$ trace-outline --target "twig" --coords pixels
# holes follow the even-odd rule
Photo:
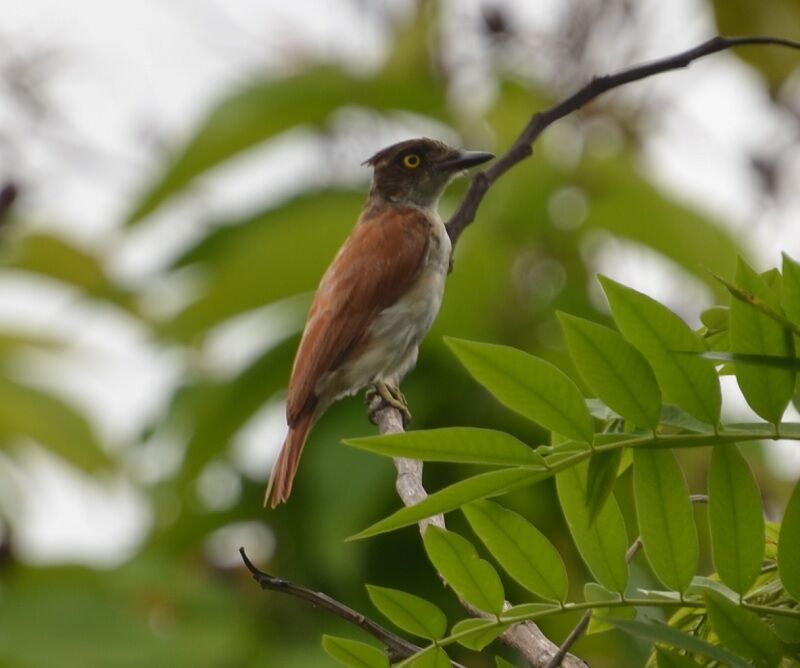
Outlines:
[[[474,176],[466,195],[458,208],[447,222],[448,233],[454,246],[465,228],[473,221],[478,208],[490,186],[512,167],[533,154],[532,144],[552,123],[578,110],[605,92],[632,82],[644,79],[657,74],[686,67],[699,58],[734,47],[748,45],[776,45],[800,50],[800,42],[781,38],[765,36],[745,36],[732,38],[716,36],[693,48],[678,54],[626,69],[615,74],[596,77],[565,100],[533,116],[527,125],[505,154],[492,164],[490,168]]]
[[[559,650],[558,646],[554,643],[532,622],[524,622],[512,626],[499,637],[502,642],[520,652],[528,662],[531,667],[544,667]],[[414,505],[427,497],[427,493],[422,483],[422,461],[395,458],[394,462],[398,472],[396,484],[397,491],[405,506]],[[382,399],[377,395],[369,407],[370,413],[374,417],[381,434],[398,433],[404,431],[401,414],[390,406],[381,406]],[[445,528],[444,518],[441,514],[419,521],[419,528],[422,533],[430,523]],[[587,668],[586,664],[576,657],[569,655],[564,658],[562,665],[566,668]],[[473,616],[492,618],[462,600],[461,602]],[[505,602],[504,608],[512,607],[510,603]]]
[[[390,660],[394,662],[412,656],[423,648],[409,642],[353,609],[323,593],[314,591],[305,587],[271,575],[257,568],[247,556],[244,548],[240,546],[239,551],[245,565],[261,588],[267,590],[279,592],[302,599],[337,616],[354,625],[377,639],[386,646]],[[457,668],[465,668],[460,664],[453,662],[452,665]]]

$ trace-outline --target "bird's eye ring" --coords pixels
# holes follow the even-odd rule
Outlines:
[[[414,169],[420,166],[421,162],[420,156],[416,154],[407,154],[403,159],[403,164],[406,168],[410,169]]]

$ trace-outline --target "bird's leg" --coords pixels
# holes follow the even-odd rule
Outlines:
[[[376,395],[382,399],[384,405],[391,406],[401,413],[403,420],[403,426],[407,427],[410,422],[412,417],[405,398],[399,388],[393,385],[389,385],[382,381],[377,381],[374,385],[365,392],[365,400],[370,407]],[[372,422],[376,424],[376,419],[374,413],[382,407],[381,405],[370,411],[369,417]]]

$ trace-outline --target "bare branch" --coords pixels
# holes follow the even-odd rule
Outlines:
[[[239,551],[245,565],[261,588],[267,590],[279,592],[305,600],[314,606],[322,609],[349,622],[377,639],[386,646],[390,661],[395,662],[419,652],[422,648],[409,642],[373,621],[362,614],[323,593],[314,591],[305,587],[271,575],[257,568],[247,556],[244,548],[240,546]],[[454,668],[465,668],[460,664],[453,662]]]
[[[546,665],[559,650],[558,646],[547,638],[534,622],[524,622],[512,626],[499,637],[503,643],[519,651],[533,668],[540,668]],[[409,506],[418,503],[427,497],[427,493],[422,483],[422,461],[395,458],[394,462],[398,472],[396,487],[403,504]],[[398,433],[404,431],[401,415],[395,408],[383,405],[380,396],[376,396],[369,407],[370,413],[375,419],[381,434]],[[438,515],[418,522],[422,533],[430,523],[443,528],[445,525],[443,515]],[[560,664],[566,668],[587,668],[586,664],[576,657],[567,655]],[[471,615],[478,617],[493,618],[462,600],[461,602]],[[506,602],[504,608],[512,607],[510,603]]]
[[[657,74],[687,67],[694,61],[708,55],[735,47],[747,45],[775,45],[800,50],[800,42],[781,38],[765,36],[745,36],[732,38],[716,36],[693,48],[678,54],[622,70],[615,74],[596,77],[565,100],[545,110],[534,115],[507,152],[494,162],[490,168],[474,176],[467,193],[459,207],[447,222],[448,232],[454,247],[465,228],[474,220],[478,207],[491,186],[495,182],[512,167],[533,154],[532,145],[545,129],[558,120],[578,110],[605,92],[632,82],[644,79]]]

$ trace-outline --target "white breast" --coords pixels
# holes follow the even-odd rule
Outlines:
[[[380,312],[367,331],[368,347],[360,357],[348,365],[347,374],[353,385],[364,387],[379,379],[396,386],[416,362],[419,344],[432,325],[441,306],[450,259],[451,243],[441,218],[434,212],[426,211],[432,223],[431,237],[421,271],[412,287],[393,305]]]

